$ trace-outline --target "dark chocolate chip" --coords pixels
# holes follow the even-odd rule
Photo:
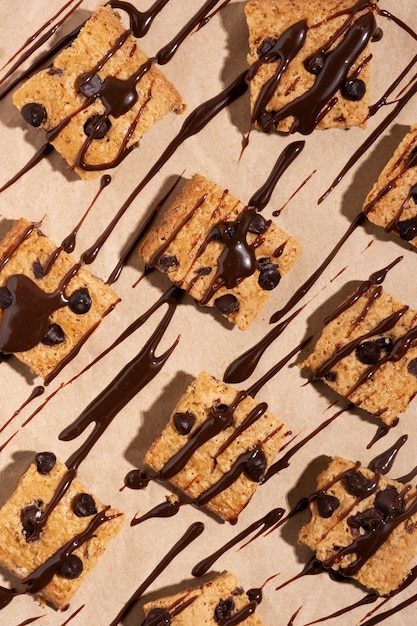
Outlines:
[[[355,352],[356,358],[364,364],[370,365],[375,364],[380,360],[381,356],[381,348],[376,341],[367,341],[357,346]]]
[[[179,262],[176,256],[174,255],[163,255],[157,260],[157,265],[161,272],[168,273],[171,269],[179,266]]]
[[[378,492],[376,495],[374,503],[375,507],[384,514],[384,518],[388,516],[394,516],[398,515],[402,513],[404,509],[404,501],[402,497],[396,490],[393,486],[390,486],[385,489]]]
[[[64,577],[70,580],[78,578],[81,574],[83,570],[83,564],[81,560],[76,554],[71,554],[66,557],[59,570],[59,573]]]
[[[236,313],[240,307],[238,299],[232,294],[226,294],[221,296],[214,301],[214,304],[219,311],[224,314],[229,314]]]
[[[339,507],[340,503],[337,497],[333,496],[334,495],[324,493],[320,493],[317,497],[317,503],[319,515],[323,518],[327,518],[331,517],[335,510]]]
[[[94,74],[92,75],[88,74],[84,74],[78,81],[78,92],[87,97],[92,97],[98,95],[100,92],[103,84],[98,74]]]
[[[279,271],[279,267],[276,263],[272,263],[269,258],[262,258],[257,261],[258,268],[260,272],[258,279],[258,283],[261,288],[269,291],[274,289],[279,283],[281,279],[281,275]]]
[[[258,48],[257,51],[258,57],[261,58],[267,54],[269,52],[270,52],[277,42],[276,38],[272,37],[266,37],[262,42]]]
[[[5,287],[0,287],[0,310],[3,310],[9,307],[13,301],[13,297],[10,291]]]
[[[383,36],[383,30],[379,27],[377,27],[374,32],[371,39],[372,42],[377,42],[381,40]]]
[[[42,125],[47,119],[47,113],[45,108],[42,104],[34,103],[27,103],[22,107],[21,112],[23,117],[27,123],[34,127],[38,127]]]
[[[229,240],[233,238],[236,234],[237,230],[237,226],[231,224],[227,224],[223,232],[223,239],[227,239]]]
[[[23,508],[20,513],[20,517],[23,529],[22,531],[26,538],[30,537],[33,535],[36,524],[36,520],[40,517],[41,513],[41,507],[43,503],[40,499],[33,504]]]
[[[33,262],[32,267],[33,273],[35,278],[39,280],[43,278],[44,276],[44,270],[42,265],[38,259]]]
[[[174,414],[173,419],[176,430],[177,429],[178,433],[184,436],[189,434],[196,420],[195,414],[188,412],[178,412]]]
[[[80,493],[74,498],[73,503],[73,511],[76,516],[81,517],[87,517],[93,515],[97,513],[97,511],[94,499],[90,494],[86,493]]]
[[[214,610],[214,619],[216,623],[221,625],[225,623],[230,618],[233,611],[235,607],[235,603],[232,597],[230,597],[224,600],[222,598],[218,603]]]
[[[318,75],[323,69],[325,64],[325,56],[315,56],[308,59],[303,63],[305,67],[308,72],[314,75]]]
[[[397,222],[396,227],[397,230],[401,239],[405,241],[410,241],[417,236],[417,217]]]
[[[69,300],[69,306],[72,312],[79,314],[86,314],[90,310],[92,303],[91,298],[87,289],[85,288],[79,288],[70,295]]]
[[[367,496],[370,492],[372,493],[374,487],[374,483],[366,478],[361,472],[354,472],[348,475],[345,479],[345,483],[347,491],[352,495],[362,498]]]
[[[366,92],[366,86],[363,80],[359,79],[348,79],[344,84],[341,90],[343,97],[349,100],[354,101],[360,101],[364,96]]]
[[[247,477],[254,482],[259,483],[263,478],[266,467],[266,458],[263,450],[259,448],[252,457],[245,465],[244,472]]]
[[[417,358],[411,360],[410,361],[407,366],[407,371],[412,375],[416,377],[417,377]]]
[[[200,276],[203,276],[208,275],[212,272],[212,268],[207,266],[208,267],[201,267],[196,270],[195,271],[196,274]]]
[[[335,382],[337,379],[337,373],[333,371],[328,371],[330,372],[325,373],[323,377],[323,378],[329,382]]]
[[[89,138],[94,132],[93,140],[100,140],[104,138],[111,127],[111,122],[107,117],[103,117],[102,115],[97,114],[90,117],[85,123],[83,128],[85,133]]]
[[[261,214],[257,213],[252,219],[248,228],[249,232],[259,235],[263,234],[267,229],[272,221],[267,221]]]
[[[55,346],[60,344],[65,341],[65,334],[63,330],[59,324],[53,323],[46,329],[41,341],[43,345],[51,346]]]
[[[51,470],[52,470],[56,463],[56,457],[54,453],[50,452],[42,452],[35,455],[35,462],[37,470],[41,475],[45,475],[49,474]]]
[[[366,532],[371,532],[377,528],[383,521],[384,517],[381,511],[373,507],[361,512],[360,512],[353,516],[349,516],[347,519],[347,523],[351,528],[356,529],[363,528]]]
[[[269,128],[267,128],[272,119],[276,114],[276,111],[268,111],[264,108],[260,113],[257,120],[261,129],[265,132],[268,132]]]

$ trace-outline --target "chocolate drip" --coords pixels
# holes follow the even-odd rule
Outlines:
[[[146,590],[180,552],[181,552],[204,531],[204,524],[200,522],[194,522],[187,530],[184,534],[159,563],[151,573],[134,593],[109,626],[117,626],[121,621],[130,611]]]
[[[38,397],[44,393],[45,389],[43,386],[36,386],[32,391],[28,399],[24,401],[21,405],[13,414],[0,428],[0,433],[9,425],[32,400]]]
[[[130,526],[135,526],[149,519],[155,518],[166,518],[174,516],[178,513],[180,507],[183,503],[177,500],[169,501],[171,500],[167,500],[159,504],[154,507],[146,513],[141,516],[137,517],[136,516],[130,521]]]
[[[253,600],[251,601],[231,617],[224,622],[223,623],[224,626],[235,626],[243,622],[249,618],[249,617],[255,613],[257,606],[257,602]]]
[[[22,594],[22,592],[18,592],[14,589],[10,589],[0,586],[0,610],[1,610],[7,606],[13,599],[15,597]]]
[[[369,593],[359,600],[330,614],[323,617],[307,623],[305,626],[311,626],[314,624],[322,623],[322,622],[339,617],[359,607],[376,602],[381,597],[374,593]]]
[[[198,577],[203,576],[221,556],[260,527],[262,527],[262,532],[274,525],[281,519],[284,513],[284,509],[280,508],[275,508],[258,520],[249,525],[247,528],[242,531],[216,551],[195,565],[192,570],[192,575]]]
[[[374,15],[370,12],[358,18],[350,28],[340,43],[326,55],[323,68],[309,91],[285,105],[266,122],[263,129],[268,130],[273,126],[289,116],[293,116],[295,119],[290,132],[299,132],[303,134],[310,134],[315,128],[320,114],[323,108],[343,85],[354,62],[368,44],[376,27]]]
[[[59,439],[65,441],[73,440],[83,433],[91,423],[95,424],[94,428],[80,448],[71,455],[66,464],[68,468],[77,468],[115,417],[141,389],[147,385],[160,371],[178,343],[178,339],[159,357],[155,357],[155,351],[164,334],[175,311],[180,291],[174,288],[168,291],[164,299],[168,305],[168,310],[154,332],[139,353],[126,365],[106,388],[89,404],[75,421],[60,433]],[[154,306],[141,319],[142,323],[153,313]],[[127,333],[132,332],[129,328]]]
[[[370,461],[368,467],[374,472],[384,475],[388,473],[391,470],[397,455],[400,449],[406,442],[408,438],[408,435],[404,435],[398,439],[396,443],[387,450]]]
[[[43,159],[47,157],[54,149],[52,145],[48,143],[46,143],[40,147],[33,156],[24,167],[11,178],[2,186],[0,188],[0,193],[2,192],[11,186],[27,173]]]
[[[148,11],[142,12],[136,9],[131,3],[120,0],[110,0],[109,4],[114,9],[120,9],[124,11],[128,14],[130,22],[130,27],[135,37],[140,38],[144,37],[148,32],[155,18],[169,1],[170,0],[157,0]]]
[[[367,449],[369,449],[378,441],[389,433],[391,429],[397,425],[399,421],[398,417],[394,422],[395,423],[389,424],[391,425],[382,424],[378,426],[375,434],[367,446]]]

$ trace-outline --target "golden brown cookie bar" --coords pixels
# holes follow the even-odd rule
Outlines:
[[[0,243],[0,351],[13,354],[35,373],[43,378],[53,375],[78,351],[106,314],[112,310],[119,300],[113,290],[74,261],[72,257],[45,237],[38,226],[20,218]]]
[[[417,552],[417,491],[410,486],[387,478],[345,459],[335,458],[317,478],[317,491],[310,499],[311,519],[300,531],[299,542],[308,546],[314,551],[316,557],[323,565],[355,579],[364,586],[384,595],[398,588],[410,572],[410,564]]]
[[[401,142],[382,171],[377,181],[368,195],[363,206],[363,211],[372,223],[384,227],[387,232],[395,231],[399,234],[400,238],[416,247],[417,243],[417,125],[414,125]]]
[[[417,312],[410,309],[382,290],[381,286],[367,281],[330,316],[312,352],[303,364],[312,370],[315,379],[320,379],[354,404],[375,415],[388,425],[394,424],[399,413],[404,412],[417,392],[417,348],[415,340],[417,336]]]
[[[236,616],[249,605],[248,597],[243,589],[239,584],[236,575],[226,572],[198,587],[192,588],[180,593],[159,599],[144,605],[146,619],[143,626],[158,618],[169,618],[169,622],[160,622],[170,624],[174,626],[195,626],[200,623],[208,626],[222,624]],[[262,622],[255,612],[238,622],[245,626],[262,626]]]
[[[179,196],[165,213],[160,224],[150,232],[140,249],[140,256],[148,265],[156,267],[168,275],[174,283],[185,290],[201,304],[217,308],[227,319],[243,330],[247,329],[264,306],[283,275],[291,268],[300,252],[300,245],[274,224],[266,220],[252,208],[246,206],[227,191],[196,173],[185,186]]]
[[[35,460],[20,480],[17,488],[0,511],[0,565],[22,581],[24,590],[30,593],[40,585],[39,595],[60,610],[65,609],[73,596],[93,568],[111,540],[119,531],[123,518],[117,511],[103,506],[75,477],[66,492],[52,509],[44,527],[39,531],[35,523],[45,512],[62,480],[68,475],[66,466],[58,461],[51,452],[36,454]],[[43,578],[42,570],[51,564],[53,555],[56,563],[52,568],[53,578]],[[63,547],[75,540],[76,545],[63,554]]]
[[[248,59],[253,75],[250,82],[252,116],[255,123],[264,130],[296,131],[307,134],[316,128],[348,128],[352,126],[364,126],[368,113],[368,91],[370,51],[369,43],[376,26],[371,7],[359,11],[355,8],[356,0],[250,0],[245,7],[246,17],[249,30],[249,52]]]
[[[131,79],[148,60],[137,44],[137,40],[124,27],[118,14],[109,6],[98,7],[71,45],[56,57],[51,67],[40,71],[23,84],[15,93],[13,100],[28,123],[49,132],[52,144],[74,170],[83,178],[87,179],[98,175],[104,169],[115,166],[152,126],[169,111],[182,112],[183,106],[180,95],[159,69],[153,66],[137,81]]]
[[[248,503],[280,448],[286,432],[284,424],[268,411],[266,403],[258,403],[244,392],[239,391],[203,372],[190,385],[175,407],[168,424],[146,454],[144,463],[156,472],[158,480],[167,480],[186,494],[197,506],[204,506],[222,519],[233,522]]]

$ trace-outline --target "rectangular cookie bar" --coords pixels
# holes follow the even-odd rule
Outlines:
[[[313,351],[302,364],[312,370],[315,379],[321,379],[337,392],[359,407],[377,416],[387,425],[394,425],[399,414],[405,411],[417,392],[417,313],[402,304],[390,295],[383,291],[382,286],[368,280],[329,317],[315,346]]]
[[[267,408],[267,403],[258,403],[244,392],[240,392],[203,371],[190,385],[178,402],[166,426],[157,440],[152,444],[145,457],[145,464],[153,470],[159,480],[166,480],[186,494],[196,506],[204,506],[220,518],[234,523],[243,509],[248,503],[280,448],[286,432],[285,426]]]
[[[93,568],[111,540],[120,529],[123,519],[120,513],[102,505],[75,477],[64,495],[53,508],[43,528],[38,532],[35,522],[45,511],[56,492],[58,486],[67,474],[67,467],[58,461],[53,453],[45,452],[36,455],[35,460],[20,480],[16,489],[0,511],[0,565],[22,581],[23,589],[29,593],[40,587],[35,593],[59,610],[65,609],[73,596]],[[55,559],[52,578],[44,579],[42,573],[51,563],[53,555]],[[77,538],[78,547],[68,550],[66,554],[61,554],[63,546]]]
[[[352,126],[364,127],[368,112],[368,88],[371,53],[369,43],[377,25],[370,6],[361,11],[356,8],[357,0],[250,0],[245,7],[246,18],[249,31],[249,48],[248,61],[251,67],[250,82],[252,121],[263,130],[276,129],[280,131],[308,134],[316,128],[348,128]]]
[[[362,209],[369,220],[373,223],[384,228],[388,232],[396,231],[402,240],[407,241],[413,246],[417,246],[417,125],[414,125],[400,143],[391,158],[387,163],[366,199]]]
[[[144,133],[169,111],[180,113],[184,108],[180,95],[159,69],[153,66],[136,81],[135,76],[148,59],[129,30],[125,29],[118,13],[107,5],[98,8],[86,23],[73,43],[56,57],[51,66],[38,72],[21,86],[14,94],[13,101],[29,124],[47,131],[47,137],[56,149],[81,178],[88,179],[99,175],[102,170],[116,166],[138,142]]]
[[[143,626],[149,624],[159,617],[170,620],[161,623],[168,623],[174,626],[194,626],[203,624],[206,626],[222,624],[231,619],[240,619],[238,623],[244,626],[262,626],[262,622],[255,613],[244,618],[235,617],[249,605],[248,597],[233,573],[225,572],[224,573],[200,586],[144,604],[145,619]]]
[[[409,485],[384,477],[345,459],[334,458],[317,479],[317,490],[310,499],[311,519],[300,531],[299,542],[310,547],[326,569],[330,568],[356,580],[367,588],[384,595],[398,588],[410,572],[410,564],[417,552],[417,491]]]
[[[36,374],[46,380],[57,373],[71,357],[75,355],[103,318],[115,307],[119,299],[112,289],[81,266],[69,255],[44,235],[38,226],[22,218],[18,220],[0,243],[0,352],[12,353]]]
[[[266,220],[252,208],[246,206],[227,191],[196,173],[186,184],[182,191],[165,213],[160,224],[149,233],[140,249],[140,257],[150,266],[154,266],[166,274],[177,285],[185,290],[202,305],[214,307],[242,330],[246,330],[264,306],[285,273],[292,267],[301,249],[300,245],[272,222]]]

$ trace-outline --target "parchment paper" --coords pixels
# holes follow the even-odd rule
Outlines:
[[[366,463],[393,444],[405,432],[409,437],[396,462],[392,475],[401,476],[415,466],[416,424],[416,400],[389,435],[367,450],[379,421],[359,410],[345,413],[294,456],[288,468],[260,487],[236,526],[222,524],[200,510],[184,506],[175,518],[150,520],[133,528],[128,525],[133,516],[163,501],[169,492],[164,485],[151,483],[145,491],[120,490],[127,471],[141,466],[145,451],[163,427],[175,403],[193,377],[204,369],[220,379],[229,363],[268,332],[270,315],[286,303],[295,290],[308,278],[347,229],[387,159],[417,117],[417,104],[414,98],[322,204],[316,203],[350,156],[390,109],[385,107],[369,121],[367,129],[317,131],[307,137],[304,151],[281,179],[264,214],[267,218],[289,200],[276,222],[303,245],[303,253],[292,271],[282,280],[263,313],[247,333],[231,327],[212,311],[199,308],[189,298],[179,307],[159,349],[161,353],[180,334],[179,345],[160,374],[122,410],[80,468],[79,477],[100,498],[125,512],[126,524],[64,615],[39,605],[29,596],[18,597],[0,615],[0,623],[13,626],[38,615],[46,626],[59,626],[79,607],[83,607],[70,624],[106,626],[149,573],[195,519],[205,523],[205,533],[164,570],[126,621],[126,626],[142,622],[141,603],[162,594],[173,593],[200,582],[190,575],[194,564],[275,506],[287,509],[315,489],[315,477],[331,456],[338,455]],[[88,372],[57,393],[26,427],[21,425],[47,395],[75,375],[154,302],[169,284],[165,276],[154,273],[133,287],[143,269],[135,251],[114,287],[123,300],[68,366],[46,389],[46,393],[23,409],[0,434],[0,445],[12,437],[0,454],[0,505],[6,501],[37,451],[53,450],[62,461],[80,444],[59,442],[58,435],[144,345],[162,315],[162,311]],[[186,178],[198,171],[246,202],[263,183],[284,146],[298,138],[252,132],[249,146],[240,160],[241,140],[249,125],[249,94],[222,112],[199,134],[185,142],[132,204],[90,269],[106,281],[133,233],[180,173]],[[297,532],[308,516],[302,514],[266,537],[261,537],[242,550],[229,550],[215,565],[212,571],[234,570],[244,588],[259,587],[269,576],[280,574],[264,586],[264,599],[257,612],[267,626],[285,626],[298,607],[302,607],[294,623],[299,626],[360,599],[366,592],[356,584],[332,582],[326,575],[302,578],[277,592],[274,587],[300,572],[312,553],[297,545]],[[304,338],[320,329],[324,316],[361,281],[402,254],[404,259],[387,276],[385,289],[416,310],[417,304],[415,285],[416,251],[396,238],[367,223],[356,230],[303,302],[307,306],[263,356],[253,376],[239,387],[248,387]],[[246,68],[247,36],[243,2],[233,0],[200,30],[189,36],[164,70],[182,94],[189,110],[218,93]],[[43,231],[58,244],[74,228],[98,190],[99,180],[83,183],[56,153],[0,195],[0,227],[3,234],[19,216],[43,223]],[[111,171],[112,181],[88,216],[78,234],[75,258],[94,242],[125,199],[181,127],[183,118],[170,115],[152,129],[119,167]],[[306,385],[294,358],[257,395],[301,439],[342,406],[345,402],[320,383]],[[8,2],[0,1],[0,63],[4,62],[62,5],[61,0]],[[43,134],[28,128],[8,96],[0,105],[1,145],[0,186],[19,170],[45,140]],[[392,21],[378,18],[385,37],[373,47],[371,101],[375,102],[415,53],[416,42]],[[14,358],[0,365],[0,425],[6,422],[41,382]],[[170,0],[140,44],[150,56],[171,39],[201,4],[192,0]],[[413,0],[381,0],[380,7],[392,11],[417,31],[417,11]],[[81,23],[98,4],[93,0],[86,0],[52,41]],[[357,624],[370,608],[362,607],[328,623]],[[388,619],[391,626],[414,623],[414,605]],[[413,586],[384,605],[386,609],[416,592]],[[140,10],[149,9],[150,1],[134,0]],[[1,572],[5,584],[12,584],[8,573]],[[309,176],[308,183],[294,193]]]

